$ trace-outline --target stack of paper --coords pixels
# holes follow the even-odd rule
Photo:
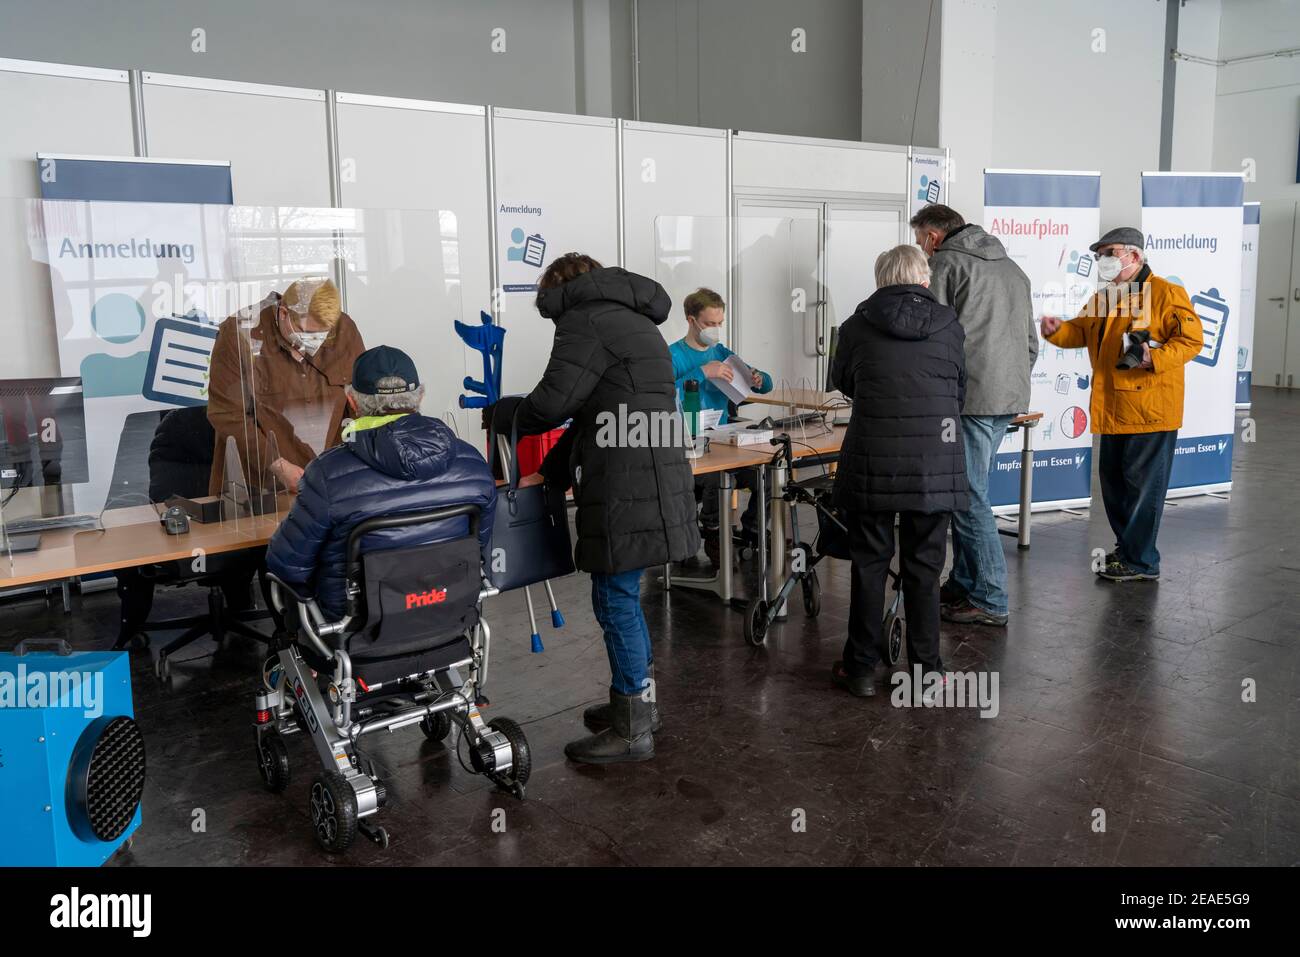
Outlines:
[[[769,444],[774,435],[773,429],[752,429],[747,427],[749,423],[739,422],[720,426],[707,432],[712,441],[739,446],[764,445]]]

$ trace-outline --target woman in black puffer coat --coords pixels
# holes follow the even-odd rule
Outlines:
[[[507,435],[515,418],[520,435],[540,433],[573,421],[541,467],[547,483],[573,489],[576,510],[576,566],[591,574],[593,609],[603,631],[612,673],[609,704],[587,709],[584,718],[599,733],[567,745],[566,755],[585,764],[637,761],[653,757],[653,732],[658,726],[650,638],[640,604],[640,579],[644,569],[695,555],[700,544],[695,514],[694,481],[685,453],[681,427],[662,429],[676,413],[676,389],[668,346],[658,327],[668,317],[671,301],[659,283],[620,268],[604,267],[589,257],[571,252],[550,263],[539,282],[536,308],[557,327],[551,354],[542,380],[524,399],[502,399],[492,412],[495,429]]]
[[[920,249],[907,244],[882,253],[875,264],[877,290],[840,326],[830,383],[853,401],[851,419],[839,458],[833,502],[848,519],[852,572],[849,632],[842,659],[833,666],[833,682],[859,696],[872,696],[888,570],[895,551],[894,528],[897,514],[909,664],[920,664],[926,673],[943,670],[939,652],[940,586],[950,513],[968,508],[968,493],[960,418],[965,389],[964,334],[955,312],[928,292],[929,268]]]

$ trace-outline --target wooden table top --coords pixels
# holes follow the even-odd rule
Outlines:
[[[0,589],[44,582],[143,565],[193,559],[195,548],[213,554],[264,546],[288,512],[287,503],[277,513],[210,524],[191,522],[189,533],[169,536],[160,524],[157,510],[148,505],[106,510],[102,517],[102,529],[57,529],[40,532],[41,544],[37,550],[0,556]]]

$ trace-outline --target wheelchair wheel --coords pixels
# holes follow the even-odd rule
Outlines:
[[[271,732],[260,735],[258,743],[259,768],[265,788],[273,793],[282,793],[290,784],[290,763],[286,744],[278,733]]]
[[[420,723],[420,728],[428,739],[434,741],[443,741],[451,730],[452,723],[450,713],[445,710],[424,717]]]
[[[489,728],[504,735],[510,743],[512,755],[512,767],[509,777],[511,782],[520,786],[526,784],[531,774],[531,752],[523,730],[516,722],[508,718],[497,718],[488,723]]]
[[[341,853],[349,847],[356,835],[358,824],[358,812],[355,793],[342,774],[336,771],[319,772],[313,780],[310,799],[310,809],[315,837],[319,845],[326,851],[332,853]]]
[[[815,569],[808,572],[802,580],[803,605],[808,618],[815,618],[819,615],[821,608],[821,600],[819,580]]]
[[[905,621],[892,612],[887,615],[882,628],[884,640],[884,658],[887,665],[892,667],[900,659],[905,637]]]
[[[755,647],[761,646],[765,640],[768,623],[767,616],[769,604],[760,597],[752,600],[746,609],[744,623],[744,636],[747,643]]]

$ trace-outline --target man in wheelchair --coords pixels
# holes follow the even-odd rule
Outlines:
[[[480,716],[490,637],[480,602],[495,592],[483,574],[492,528],[497,490],[483,456],[438,419],[418,414],[423,392],[413,361],[399,349],[382,346],[363,352],[355,362],[345,397],[354,418],[343,431],[344,441],[308,464],[288,516],[271,539],[266,558],[274,601],[293,640],[267,662],[256,704],[259,766],[268,789],[279,792],[289,784],[288,753],[281,736],[301,731],[311,737],[324,768],[312,784],[310,808],[316,840],[328,851],[344,851],[358,831],[383,846],[388,834],[367,820],[383,806],[386,793],[372,766],[358,754],[356,743],[361,734],[419,723],[428,738],[442,741],[457,722],[456,752],[467,747],[470,766],[521,797],[530,768],[527,743],[517,724],[504,718],[485,724]]]

